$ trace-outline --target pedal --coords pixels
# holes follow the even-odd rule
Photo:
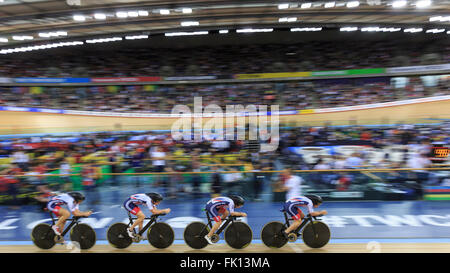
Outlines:
[[[64,238],[62,236],[56,235],[54,238],[55,243],[58,244],[64,244]]]
[[[142,240],[143,240],[143,237],[137,234],[136,234],[133,239],[133,242],[138,243]]]
[[[217,243],[218,242],[220,238],[219,235],[215,234],[214,233],[211,237],[211,241],[214,243]]]
[[[296,234],[294,233],[289,233],[288,236],[288,241],[291,242],[295,242],[297,239],[298,238]]]

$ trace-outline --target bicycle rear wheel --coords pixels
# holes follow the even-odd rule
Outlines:
[[[110,244],[114,247],[121,249],[126,248],[132,244],[132,238],[130,238],[127,232],[127,230],[128,226],[126,224],[122,223],[116,223],[112,225],[108,228],[107,235],[107,239]]]
[[[49,249],[53,247],[56,243],[54,239],[56,235],[51,227],[51,225],[44,223],[43,223],[36,225],[33,229],[31,234],[31,238],[34,244],[38,247],[42,249]]]
[[[92,227],[86,224],[81,223],[73,227],[70,233],[70,237],[73,242],[77,242],[79,244],[80,248],[81,249],[86,250],[84,249],[89,249],[95,245],[96,239],[96,234]]]
[[[160,248],[161,249],[169,247],[173,242],[174,240],[174,232],[172,228],[166,223],[161,222],[153,224],[148,230],[147,233],[147,237],[150,244],[156,248]]]
[[[280,222],[274,221],[275,222],[270,222],[266,224],[263,228],[261,232],[261,238],[264,244],[269,247],[274,248],[280,248],[284,246],[288,241],[281,233],[284,229],[284,225]]]
[[[225,231],[224,236],[227,243],[227,244],[236,249],[242,249],[248,246],[250,243],[252,239],[252,231],[250,227],[245,223],[241,222],[234,222],[229,225]]]
[[[205,224],[201,222],[195,222],[191,223],[185,228],[184,233],[184,239],[187,245],[195,249],[201,249],[207,246],[209,244],[208,243],[204,237],[205,236],[207,235],[209,231],[209,227]]]
[[[302,235],[303,240],[306,245],[312,248],[320,248],[324,246],[329,242],[331,233],[329,227],[324,223],[320,221],[313,221],[311,224],[311,222],[307,224],[303,230]]]

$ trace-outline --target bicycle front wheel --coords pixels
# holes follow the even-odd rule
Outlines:
[[[160,248],[161,249],[169,247],[173,242],[174,240],[174,232],[172,228],[166,223],[159,222],[154,224],[148,229],[147,233],[147,237],[150,244],[156,248]]]
[[[225,231],[224,236],[226,241],[228,245],[236,249],[242,249],[248,246],[250,243],[252,239],[252,231],[250,227],[245,223],[241,222],[234,222],[229,225]]]
[[[331,233],[329,227],[324,223],[320,221],[315,221],[308,223],[303,230],[302,235],[303,240],[306,245],[312,248],[320,248],[324,246],[329,242]]]

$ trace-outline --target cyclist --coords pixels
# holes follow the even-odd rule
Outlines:
[[[245,201],[241,196],[236,195],[232,195],[228,197],[217,197],[212,199],[208,201],[206,205],[206,209],[212,216],[215,222],[212,228],[209,232],[204,238],[206,239],[209,244],[213,244],[211,238],[215,231],[221,226],[222,222],[228,215],[246,217],[248,214],[241,212],[235,212],[234,209],[239,208],[243,206]],[[227,207],[229,210],[228,212]]]
[[[287,228],[283,231],[281,231],[283,235],[287,238],[289,233],[294,230],[298,228],[301,224],[302,220],[305,216],[299,207],[307,207],[308,213],[312,216],[318,216],[327,214],[327,210],[318,211],[314,211],[314,209],[321,205],[323,201],[321,197],[317,195],[313,194],[306,194],[308,195],[292,197],[285,202],[283,209],[285,211],[293,218],[294,222]]]
[[[166,214],[170,212],[170,208],[159,210],[155,207],[159,205],[163,198],[159,193],[151,192],[150,193],[140,194],[135,194],[130,196],[124,203],[124,208],[132,214],[137,216],[137,220],[127,229],[128,234],[132,239],[135,235],[134,232],[134,228],[139,224],[139,231],[141,231],[143,227],[143,222],[146,216],[144,214],[138,206],[138,205],[145,204],[153,214],[161,214],[165,213]]]
[[[52,227],[56,235],[61,235],[61,232],[64,228],[66,220],[70,217],[71,212],[74,216],[82,216],[86,217],[91,215],[92,211],[83,212],[79,210],[79,206],[85,199],[84,195],[79,192],[70,192],[55,196],[50,198],[49,202],[47,204],[47,209],[52,212],[58,217],[58,221]],[[62,205],[67,205],[70,211],[60,207]]]

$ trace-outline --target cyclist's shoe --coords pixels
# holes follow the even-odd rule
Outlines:
[[[52,228],[55,234],[59,236],[61,236],[60,228],[58,226],[54,225],[53,224]]]
[[[134,238],[135,236],[134,235],[134,231],[133,231],[129,229],[127,229],[127,233],[130,238]]]
[[[288,239],[288,234],[284,232],[286,231],[284,229],[280,231],[280,235],[284,237],[286,239]]]
[[[204,235],[206,236],[204,237],[208,243],[209,244],[213,244],[213,243],[211,239],[208,235]]]

